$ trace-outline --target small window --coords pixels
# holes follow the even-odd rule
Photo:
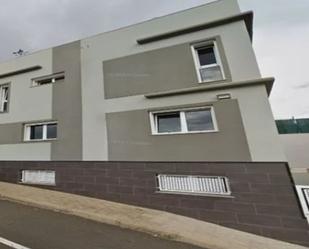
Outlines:
[[[152,129],[152,134],[176,134],[189,133],[206,132],[210,132],[217,131],[215,121],[213,107],[203,107],[201,108],[188,109],[176,111],[152,112],[150,114]]]
[[[224,80],[224,75],[221,62],[217,48],[216,44],[213,40],[213,42],[209,42],[196,45],[192,46],[195,60],[196,67],[197,69],[199,82],[208,82],[215,81]]]
[[[52,122],[48,123],[44,123],[30,124],[26,124],[25,127],[25,135],[24,140],[27,141],[34,141],[49,140],[56,139],[57,137],[57,123],[55,122]]]
[[[32,86],[39,86],[49,84],[51,84],[59,81],[63,81],[65,78],[65,76],[63,72],[59,73],[42,77],[38,78],[32,80]]]
[[[196,194],[219,195],[230,195],[231,193],[227,177],[215,176],[203,176],[181,175],[161,175],[161,174],[157,176],[158,182],[158,187],[159,191],[166,192],[175,193]]]
[[[9,93],[9,85],[7,84],[3,84],[5,85],[0,85],[0,113],[3,113],[8,112]]]
[[[54,185],[56,184],[55,177],[55,171],[47,170],[22,170],[21,183],[27,184],[46,185]]]

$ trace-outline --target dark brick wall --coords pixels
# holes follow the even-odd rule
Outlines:
[[[199,163],[185,162],[181,163],[127,162],[0,162],[0,180],[15,183],[19,182],[21,169],[44,169],[55,170],[57,186],[49,188],[61,191],[146,207],[167,211],[195,218],[252,233],[290,242],[309,246],[309,227],[302,213],[294,190],[293,183],[286,164],[282,163]],[[165,194],[156,192],[156,176],[159,173],[225,176],[229,178],[233,198]]]

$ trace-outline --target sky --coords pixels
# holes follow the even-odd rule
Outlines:
[[[21,49],[32,52],[83,38],[96,34],[189,8],[210,2],[210,0],[115,0],[111,1],[93,0],[0,0],[1,7],[0,12],[0,62],[11,58],[14,51]],[[254,25],[254,37],[253,44],[261,72],[264,77],[272,76],[276,78],[275,84],[270,98],[272,109],[276,119],[294,117],[298,118],[309,117],[309,73],[309,65],[308,61],[309,55],[309,0],[238,0],[242,11],[253,10],[255,14]]]

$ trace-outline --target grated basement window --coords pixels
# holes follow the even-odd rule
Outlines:
[[[296,188],[299,200],[301,204],[303,212],[309,223],[309,185],[296,185]]]
[[[22,170],[21,183],[27,184],[42,185],[56,185],[55,176],[55,171],[47,170]]]
[[[159,191],[166,192],[176,193],[197,194],[220,195],[230,195],[231,193],[227,177],[215,176],[203,176],[169,175],[165,175],[159,174],[157,177],[158,181],[158,185]]]

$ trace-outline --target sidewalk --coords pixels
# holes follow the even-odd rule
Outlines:
[[[46,209],[77,216],[111,225],[115,225],[137,231],[144,232],[167,239],[183,242],[210,249],[249,249],[304,249],[304,247],[283,242],[227,228],[213,224],[165,212],[143,208],[116,203],[102,200],[64,193],[25,186],[5,183],[0,182],[0,198],[22,203],[32,206]]]

